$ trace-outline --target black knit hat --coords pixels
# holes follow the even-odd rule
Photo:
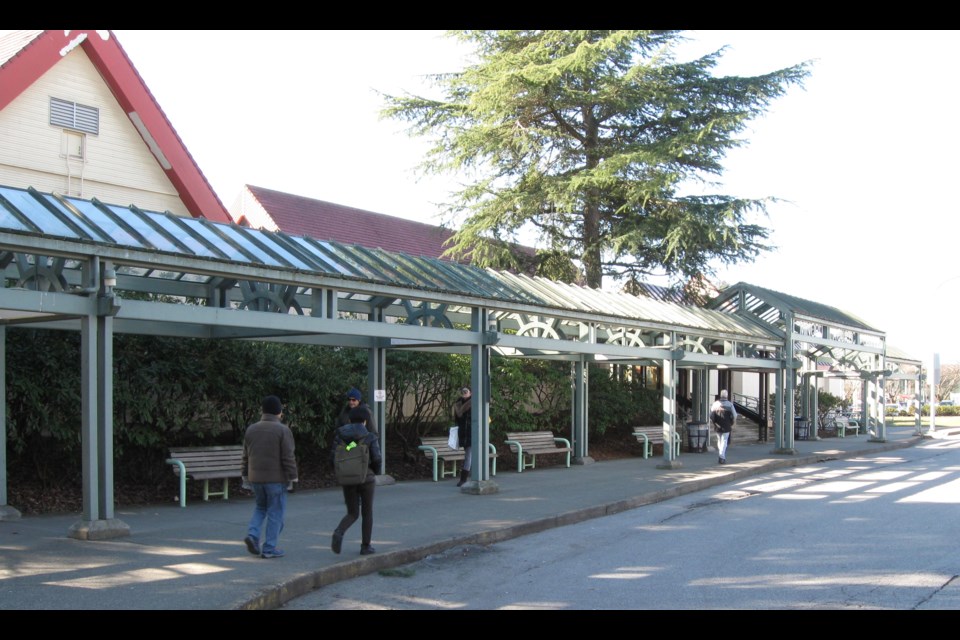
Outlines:
[[[351,424],[356,423],[365,423],[368,419],[368,412],[363,408],[358,406],[350,410],[348,414],[348,419]]]
[[[262,400],[262,410],[264,414],[280,415],[283,410],[281,401],[277,396],[269,395]]]

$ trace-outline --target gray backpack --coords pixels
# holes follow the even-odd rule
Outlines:
[[[365,481],[369,467],[369,446],[364,443],[351,442],[338,444],[335,451],[334,460],[335,477],[339,485],[348,486],[361,484]]]

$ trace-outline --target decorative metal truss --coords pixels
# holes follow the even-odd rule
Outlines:
[[[839,377],[864,378],[888,375],[906,365],[920,365],[918,361],[887,345],[885,333],[869,325],[854,315],[830,306],[747,284],[739,283],[726,289],[710,303],[710,308],[753,318],[767,325],[783,338],[790,357],[806,361],[808,369],[826,369],[830,374]]]

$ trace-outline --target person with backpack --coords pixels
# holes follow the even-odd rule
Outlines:
[[[360,407],[354,407],[348,414],[349,423],[339,427],[335,431],[331,453],[331,459],[336,469],[338,457],[338,447],[343,450],[367,447],[368,461],[365,475],[360,483],[341,484],[345,504],[347,511],[332,534],[331,549],[336,555],[340,553],[345,533],[359,517],[362,521],[361,528],[361,556],[376,553],[371,543],[373,520],[373,504],[376,481],[376,472],[380,467],[382,459],[380,444],[377,434],[368,430],[366,426],[368,411]]]
[[[726,464],[726,453],[732,428],[737,416],[735,408],[733,404],[728,398],[728,390],[721,390],[719,395],[711,407],[710,412],[710,419],[717,434],[717,446],[719,455],[718,464]]]

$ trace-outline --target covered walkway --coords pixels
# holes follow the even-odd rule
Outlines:
[[[491,354],[568,360],[575,371],[571,431],[576,462],[589,464],[587,366],[595,362],[657,366],[663,371],[663,430],[668,441],[678,432],[677,389],[680,372],[688,374],[692,415],[707,419],[709,372],[716,370],[764,371],[792,384],[795,356],[781,330],[730,309],[704,309],[435,260],[196,219],[0,185],[0,254],[5,270],[5,286],[0,289],[0,339],[8,327],[29,325],[80,332],[82,337],[84,513],[68,534],[84,540],[128,535],[130,529],[114,514],[112,454],[112,335],[119,332],[215,339],[276,341],[367,349],[369,355],[368,398],[385,388],[385,354],[388,349],[419,349],[471,355],[474,390],[474,480],[464,487],[466,492],[484,496],[499,491],[486,460],[490,388],[487,373]],[[19,516],[6,501],[5,431],[0,454],[0,517]],[[665,447],[661,467],[681,466],[672,447]],[[374,406],[379,424],[384,424],[385,406],[380,400]],[[776,425],[785,418],[778,395]],[[790,453],[790,429],[780,447]],[[6,389],[5,368],[0,368],[0,384]],[[777,382],[778,393],[793,388]]]

